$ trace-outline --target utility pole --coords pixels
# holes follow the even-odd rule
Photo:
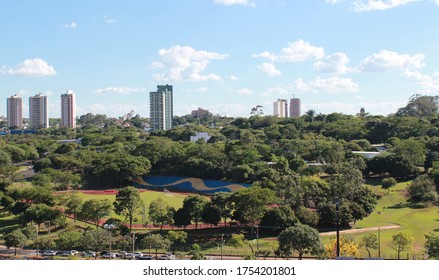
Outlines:
[[[134,261],[135,256],[134,258],[135,243],[136,238],[135,237],[135,232],[131,233],[133,234],[133,236],[132,240],[133,238],[132,243],[132,258]]]
[[[257,244],[256,255],[257,259],[259,259],[259,226],[256,226],[256,246]]]
[[[380,258],[380,252],[381,254],[380,250],[381,252],[380,247],[380,226],[378,229],[378,258]]]
[[[336,200],[336,233],[337,231],[336,239],[337,237],[336,243],[337,241],[336,256],[339,257],[340,257],[340,235],[339,237],[340,225],[340,206],[339,208],[340,204],[339,198],[337,195]]]
[[[220,244],[221,248],[221,260],[223,260],[223,250],[224,238],[224,234],[221,234],[221,246]]]

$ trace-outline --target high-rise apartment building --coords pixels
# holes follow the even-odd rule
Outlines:
[[[61,95],[61,127],[65,127],[74,128],[76,127],[76,101],[75,94],[72,90],[68,90],[66,93]]]
[[[157,92],[150,92],[150,114],[151,130],[167,130],[172,128],[173,110],[173,89],[172,85],[157,85]]]
[[[49,126],[48,109],[48,100],[47,96],[43,96],[42,94],[37,94],[37,95],[29,97],[29,123],[31,128],[48,128]]]
[[[282,118],[286,118],[288,113],[288,104],[286,99],[278,99],[277,101],[273,102],[273,116]]]
[[[299,98],[292,98],[290,101],[290,117],[300,117],[301,115],[301,103]]]
[[[17,95],[17,94],[7,99],[7,123],[8,127],[13,128],[20,128],[23,126],[22,111],[22,98]]]

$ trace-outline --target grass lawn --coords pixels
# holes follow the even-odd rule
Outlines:
[[[183,204],[183,200],[187,197],[187,194],[172,193],[167,193],[155,191],[147,191],[140,193],[140,197],[143,202],[147,213],[150,203],[160,197],[167,202],[169,206],[173,207],[176,209],[181,208]],[[79,196],[84,200],[96,199],[100,200],[107,199],[114,203],[116,195],[112,194],[86,194],[78,192]],[[140,214],[136,216],[137,222],[133,222],[136,224],[142,224],[142,215]],[[111,217],[118,218],[123,221],[124,217],[112,213]],[[146,213],[146,217],[148,220],[148,216]]]
[[[413,205],[407,202],[405,191],[410,182],[402,182],[391,188],[389,195],[385,190],[383,197],[379,200],[374,212],[366,218],[356,223],[356,228],[381,227],[391,225],[400,225],[401,228],[385,230],[381,230],[381,257],[391,258],[396,256],[396,252],[392,247],[392,236],[400,232],[408,233],[413,239],[413,246],[400,255],[407,258],[407,252],[412,257],[414,254],[416,258],[421,258],[424,253],[425,234],[432,232],[439,232],[439,207],[417,208]],[[358,234],[346,234],[345,236],[351,237],[359,244],[363,236],[370,233],[378,234],[376,232],[369,232]],[[375,192],[380,192],[380,185],[376,184],[368,186]],[[363,249],[361,249],[362,256],[367,256],[367,252]],[[323,239],[326,244],[331,237],[326,237]],[[376,251],[372,249],[372,254],[376,255]]]

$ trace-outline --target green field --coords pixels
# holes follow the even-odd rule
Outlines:
[[[421,258],[425,251],[424,247],[425,239],[425,234],[439,231],[439,207],[418,208],[414,205],[408,203],[405,194],[406,188],[410,182],[403,182],[390,189],[390,193],[382,192],[378,184],[368,186],[374,191],[382,193],[383,197],[379,200],[374,212],[366,218],[357,222],[355,228],[359,228],[382,227],[392,225],[398,225],[401,227],[396,229],[381,230],[381,257],[390,258],[396,256],[396,252],[392,247],[392,236],[400,232],[408,233],[413,239],[412,247],[408,250],[403,252],[400,256],[407,257],[407,252],[410,258],[414,257],[418,259]],[[345,236],[351,237],[359,244],[363,236],[372,232],[366,233],[350,234],[345,234]],[[362,256],[367,256],[367,252],[363,249],[361,249]],[[324,242],[328,241],[330,237],[324,237]],[[377,252],[372,249],[372,254],[376,256]],[[376,230],[374,233],[379,234]]]
[[[182,208],[184,198],[188,195],[184,194],[174,193],[167,193],[155,191],[140,192],[140,197],[145,206],[146,211],[147,213],[150,203],[160,197],[167,202],[168,205],[177,209]],[[116,195],[112,194],[85,194],[78,191],[78,195],[84,200],[97,199],[101,200],[103,199],[107,199],[114,203]],[[142,224],[142,215],[140,214],[135,217],[136,221],[135,224]],[[124,217],[117,215],[113,212],[110,217],[121,219],[124,222]],[[146,213],[146,219],[148,219],[148,215]]]

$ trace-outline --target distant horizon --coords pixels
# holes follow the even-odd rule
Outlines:
[[[122,116],[133,110],[141,116],[149,116],[149,93],[161,84],[172,84],[174,88],[174,115],[183,116],[200,107],[216,114],[234,117],[250,117],[251,107],[262,105],[266,115],[273,115],[272,103],[278,99],[301,98],[303,113],[311,109],[324,114],[336,112],[354,116],[363,107],[372,115],[389,115],[406,105],[412,94],[439,95],[439,37],[433,35],[439,25],[439,0],[376,1],[358,0],[327,0],[305,1],[230,0],[180,1],[126,1],[122,3],[78,0],[58,2],[43,0],[32,2],[18,0],[4,4],[0,14],[0,32],[5,43],[0,45],[0,52],[4,54],[0,62],[0,115],[6,115],[6,99],[17,93],[24,99],[39,93],[49,97],[49,118],[57,118],[60,114],[60,95],[70,88],[77,94],[77,116],[89,112],[115,117]],[[28,102],[23,102],[23,116],[28,118]]]

